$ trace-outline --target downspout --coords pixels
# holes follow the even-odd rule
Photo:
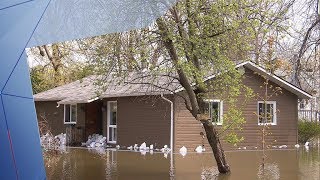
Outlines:
[[[170,122],[171,120],[170,131],[170,149],[171,147],[170,156],[170,177],[174,177],[174,173],[173,160],[173,102],[165,97],[164,98],[163,93],[161,93],[161,98],[166,101],[170,103],[171,107]]]
[[[161,98],[170,103],[171,107],[170,122],[171,120],[170,129],[170,146],[172,152],[173,150],[173,102],[165,97],[164,97],[162,93],[161,94]]]

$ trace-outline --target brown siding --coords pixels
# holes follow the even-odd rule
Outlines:
[[[297,96],[282,88],[282,93],[277,96],[273,96],[268,101],[276,101],[276,106],[278,111],[277,116],[277,125],[271,126],[268,130],[271,134],[267,136],[267,145],[273,146],[274,145],[293,145],[297,143]],[[202,139],[199,133],[203,131],[200,123],[196,121],[185,107],[183,102],[180,97],[176,97],[175,104],[175,150],[180,149],[183,145],[192,150],[197,146],[202,144]],[[258,117],[253,113],[257,112],[257,101],[263,100],[255,98],[250,100],[244,108],[243,113],[247,122],[243,126],[243,130],[238,132],[239,135],[244,137],[246,139],[241,143],[237,146],[252,148],[261,146],[261,126],[258,126]],[[255,93],[264,94],[264,90],[259,86],[263,86],[264,79],[250,70],[246,69],[245,78],[243,81],[244,84],[253,89]],[[224,149],[231,149],[236,148],[228,144],[223,142]],[[223,105],[224,113],[228,111],[228,106],[225,102]],[[206,139],[205,140],[205,148],[210,149]],[[238,99],[244,99],[243,95]],[[270,83],[275,87],[278,86],[272,83]]]
[[[55,101],[47,101],[45,102],[35,102],[36,110],[38,118],[38,119],[42,119],[40,118],[44,116],[48,123],[52,133],[55,135],[62,133],[65,133],[65,129],[63,121],[64,121],[64,106],[62,105],[57,108],[57,102]]]
[[[145,142],[149,145],[149,144],[153,144],[159,148],[164,146],[162,145],[169,145],[170,139],[170,104],[162,99],[158,96],[143,96],[139,97],[123,97],[115,99],[104,99],[106,106],[108,100],[117,100],[117,144],[124,146],[128,146]]]
[[[71,125],[65,125],[64,122],[64,105],[59,105],[61,106],[57,107],[57,101],[46,101],[44,102],[35,102],[36,110],[38,118],[39,119],[41,119],[41,116],[45,117],[48,123],[50,129],[53,135],[56,135],[62,133],[66,133],[66,128],[69,126],[73,126]],[[80,141],[84,141],[87,139],[84,137],[85,119],[85,104],[77,104],[77,124],[72,127],[72,129],[76,129],[77,130],[77,134],[80,134],[80,137],[77,138],[78,144]]]

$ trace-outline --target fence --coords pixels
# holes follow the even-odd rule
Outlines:
[[[310,121],[315,121],[319,122],[320,120],[320,111],[312,110],[298,110],[298,118],[301,119],[307,120]]]
[[[84,129],[81,127],[76,127],[73,125],[71,125],[66,127],[66,131],[67,145],[74,146],[81,145],[81,141],[82,143],[84,139]]]

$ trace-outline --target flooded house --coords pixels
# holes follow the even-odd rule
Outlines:
[[[184,90],[170,81],[165,76],[155,79],[157,86],[146,86],[148,79],[143,80],[118,83],[114,80],[116,76],[102,79],[108,83],[103,89],[96,81],[97,76],[90,76],[83,79],[34,95],[38,119],[44,119],[48,122],[53,134],[66,133],[70,135],[74,144],[79,144],[86,141],[87,137],[92,134],[101,134],[107,137],[107,143],[113,145],[128,146],[145,142],[159,148],[167,145],[177,151],[183,146],[192,149],[203,144],[209,151],[210,147],[206,139],[200,134],[204,131],[200,122],[196,121],[186,107],[180,95]],[[276,96],[272,96],[265,102],[257,96],[248,100],[243,110],[243,115],[246,121],[243,125],[243,130],[236,132],[245,139],[235,147],[223,142],[224,149],[231,149],[242,147],[250,149],[261,147],[261,130],[263,124],[258,116],[263,112],[267,112],[272,115],[268,122],[268,129],[270,133],[267,138],[271,145],[285,145],[294,147],[298,140],[297,128],[298,116],[298,100],[313,98],[310,94],[282,79],[275,75],[269,73],[261,67],[251,62],[244,62],[235,67],[243,69],[243,83],[262,97],[265,93],[263,87],[266,77],[273,87],[280,87],[282,92]],[[218,115],[217,129],[223,124],[223,116],[228,110],[228,104],[217,97],[212,97],[208,102],[210,109]],[[128,78],[137,80],[138,74],[128,74]],[[209,81],[216,76],[210,76],[205,81]],[[239,102],[243,99],[245,95],[240,95]]]

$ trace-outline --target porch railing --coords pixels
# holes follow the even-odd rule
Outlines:
[[[72,146],[76,146],[81,145],[81,141],[82,143],[84,139],[84,128],[82,127],[77,127],[73,125],[70,125],[66,127],[66,140],[67,145]]]
[[[320,111],[312,110],[298,110],[298,116],[299,120],[303,120],[302,119],[309,121],[315,121],[319,122],[320,120]]]

